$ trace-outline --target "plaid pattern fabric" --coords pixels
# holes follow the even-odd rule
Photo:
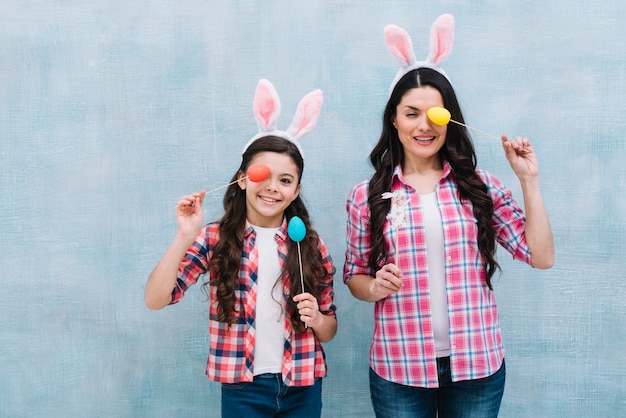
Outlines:
[[[215,286],[210,286],[209,330],[210,336],[210,347],[206,373],[211,380],[223,383],[249,382],[253,380],[254,370],[255,322],[256,304],[258,253],[255,246],[256,233],[250,224],[246,223],[239,281],[239,285],[236,291],[236,306],[243,306],[236,323],[230,326],[218,320],[216,290]],[[316,378],[326,376],[327,370],[326,358],[323,347],[310,328],[304,333],[295,333],[289,320],[284,319],[285,339],[282,372],[284,384],[291,386],[311,386]],[[197,282],[200,276],[208,272],[208,261],[212,255],[212,251],[218,240],[218,223],[212,223],[203,227],[195,241],[188,250],[179,268],[177,284],[172,293],[172,304],[177,303],[182,298],[189,287]],[[333,278],[329,275],[319,287],[319,300],[320,312],[336,317],[334,301]],[[287,224],[285,220],[277,233],[279,258],[282,268],[285,264],[287,255],[286,243],[287,235]],[[319,246],[326,269],[330,271],[332,267],[332,260],[321,237]],[[283,279],[283,288],[287,294],[289,287],[289,277]]]
[[[407,226],[393,229],[388,219],[383,228],[390,254],[389,262],[394,262],[403,273],[403,286],[399,293],[375,303],[375,326],[370,348],[370,367],[383,378],[401,384],[420,387],[438,387],[438,382],[429,292],[424,229],[418,194],[405,182],[399,165],[394,172],[392,192],[397,191],[409,202],[406,216]],[[504,354],[499,319],[494,294],[486,285],[483,261],[477,246],[477,228],[470,201],[459,201],[457,184],[450,166],[446,161],[443,176],[437,187],[436,194],[441,215],[444,236],[445,274],[447,288],[452,380],[457,381],[487,377],[499,370]],[[494,202],[492,222],[496,232],[496,239],[514,258],[530,264],[531,258],[524,233],[525,215],[506,188],[496,179],[484,171],[478,170],[478,174],[485,183]],[[367,202],[369,181],[364,181],[353,188],[347,200],[347,246],[343,280],[346,284],[352,276],[359,274],[374,275],[367,263],[370,252],[370,214]],[[397,254],[393,250],[396,239],[398,244]]]

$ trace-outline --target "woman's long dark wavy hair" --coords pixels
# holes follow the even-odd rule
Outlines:
[[[376,172],[370,180],[368,200],[371,213],[371,240],[372,250],[367,263],[373,271],[377,271],[387,259],[387,250],[383,233],[383,226],[391,204],[391,199],[381,199],[381,193],[390,190],[393,172],[396,166],[404,161],[404,151],[393,122],[397,107],[408,90],[419,87],[430,86],[438,90],[443,98],[443,105],[451,114],[452,119],[464,123],[464,119],[455,93],[449,81],[437,71],[427,68],[419,68],[409,72],[400,79],[394,88],[384,111],[382,131],[378,142],[370,154],[370,160]],[[494,229],[491,222],[493,210],[493,202],[487,191],[487,187],[476,173],[476,155],[471,139],[465,127],[452,123],[447,126],[446,142],[439,152],[440,158],[449,162],[459,189],[461,205],[465,199],[471,203],[478,228],[478,247],[484,261],[487,286],[492,289],[491,278],[499,267],[495,257],[496,246]]]
[[[209,262],[210,281],[203,284],[204,292],[210,297],[209,285],[217,287],[218,319],[229,324],[235,324],[238,319],[237,313],[244,306],[236,306],[236,292],[240,285],[239,273],[241,264],[246,216],[246,192],[235,183],[228,187],[223,199],[224,214],[219,221],[219,238]],[[306,227],[306,234],[300,245],[303,264],[302,268],[305,290],[318,298],[320,286],[328,275],[333,275],[336,271],[327,271],[323,264],[321,253],[318,246],[318,233],[312,228],[309,213],[299,195],[285,210],[284,217],[288,220],[295,216],[300,217]],[[304,167],[304,161],[296,146],[291,142],[277,136],[267,136],[256,140],[247,149],[243,155],[241,164],[231,181],[236,181],[239,175],[246,172],[254,157],[261,152],[271,152],[288,155],[298,167],[298,184],[300,184]],[[274,286],[280,286],[286,274],[290,279],[289,295],[285,295],[286,312],[295,330],[300,331],[305,330],[292,297],[302,292],[300,281],[300,270],[297,243],[288,238],[286,243],[288,251],[286,266]],[[276,301],[282,305],[282,301]]]

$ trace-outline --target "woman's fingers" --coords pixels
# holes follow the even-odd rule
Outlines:
[[[394,264],[387,264],[381,269],[377,272],[376,277],[378,279],[378,284],[384,287],[395,291],[399,290],[402,285],[401,272],[399,268]]]
[[[402,286],[402,275],[400,269],[393,264],[387,264],[377,271],[373,282],[373,286],[371,290],[373,294],[376,298],[381,299],[393,294],[397,294]]]

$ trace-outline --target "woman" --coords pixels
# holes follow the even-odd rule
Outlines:
[[[348,197],[347,245],[344,280],[355,298],[375,303],[375,328],[370,350],[370,393],[377,417],[446,417],[497,416],[504,388],[505,366],[499,319],[491,280],[499,266],[495,258],[496,241],[516,258],[537,268],[550,268],[554,261],[553,237],[539,187],[537,159],[529,140],[518,137],[513,142],[502,136],[504,153],[520,182],[524,197],[525,212],[519,207],[507,189],[493,176],[477,168],[474,148],[465,127],[455,124],[439,126],[428,120],[427,111],[432,107],[444,107],[450,111],[452,119],[465,123],[455,93],[445,73],[435,65],[416,66],[396,79],[384,112],[382,133],[369,158],[376,171],[371,179],[355,186]]]

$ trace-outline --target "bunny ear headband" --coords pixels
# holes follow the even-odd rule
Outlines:
[[[272,83],[262,78],[257,85],[253,103],[253,111],[258,127],[258,133],[250,139],[243,149],[242,154],[246,151],[249,146],[256,140],[262,137],[273,135],[283,138],[295,144],[303,159],[304,154],[300,144],[301,138],[314,127],[318,119],[323,101],[323,95],[322,91],[318,89],[311,92],[304,96],[299,103],[293,119],[289,127],[286,131],[277,130],[277,120],[281,111],[281,107],[279,97]]]
[[[422,67],[430,68],[437,71],[449,79],[445,71],[441,68],[441,64],[447,59],[452,49],[454,34],[454,17],[449,14],[443,14],[436,19],[431,28],[430,39],[430,51],[425,61],[417,61],[415,55],[411,39],[405,30],[395,25],[387,25],[384,29],[384,36],[386,47],[392,54],[400,64],[400,68],[393,81],[390,88],[390,93],[402,76],[415,69]]]

